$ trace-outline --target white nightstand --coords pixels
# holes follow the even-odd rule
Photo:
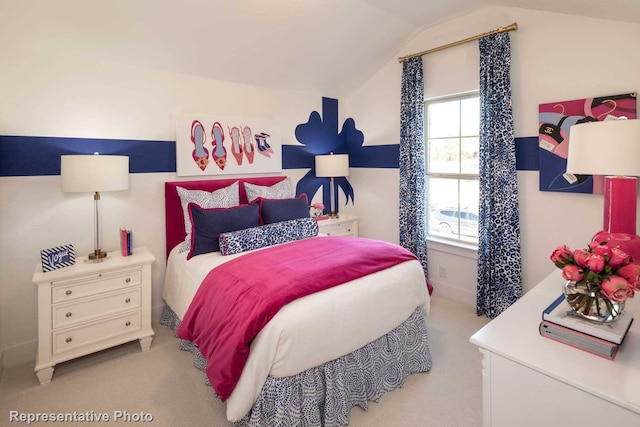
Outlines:
[[[40,262],[36,267],[32,280],[38,286],[38,349],[35,370],[41,384],[50,382],[56,364],[137,339],[139,339],[142,352],[150,347],[154,332],[151,327],[151,265],[156,259],[146,248],[135,248],[131,256],[124,257],[118,252],[110,252],[107,260],[97,263],[89,263],[78,257],[75,265],[44,273]]]
[[[359,218],[356,216],[341,214],[338,219],[330,219],[318,220],[319,234],[322,234],[334,236],[351,236],[358,237],[358,224]]]

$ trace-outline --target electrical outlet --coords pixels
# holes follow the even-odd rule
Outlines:
[[[439,269],[439,276],[443,278],[446,278],[447,276],[447,271],[445,267],[444,266],[440,266]]]

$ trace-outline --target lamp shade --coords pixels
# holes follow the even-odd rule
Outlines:
[[[605,121],[589,122],[573,125],[570,129],[570,136],[566,172],[574,174],[599,175],[615,175],[640,176],[640,120],[607,120]]]
[[[316,177],[346,177],[349,173],[349,156],[346,154],[330,154],[328,155],[319,155],[315,156],[315,173]]]
[[[62,188],[63,192],[95,192],[127,190],[129,181],[129,156],[103,155],[93,154],[95,155],[61,155],[61,166]]]

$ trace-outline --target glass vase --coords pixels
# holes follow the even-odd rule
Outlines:
[[[598,290],[596,291],[592,290],[593,286],[588,283],[582,282],[567,281],[564,287],[565,298],[573,311],[577,316],[596,322],[603,323],[615,321],[624,310],[625,302],[613,301],[608,298]]]

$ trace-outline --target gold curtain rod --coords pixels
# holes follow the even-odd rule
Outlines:
[[[421,52],[404,56],[397,59],[400,64],[406,60],[449,48],[456,46],[488,36],[495,34],[511,31],[515,31],[518,27],[516,22],[508,26],[503,27],[478,35],[461,40],[438,47],[434,48]]]

